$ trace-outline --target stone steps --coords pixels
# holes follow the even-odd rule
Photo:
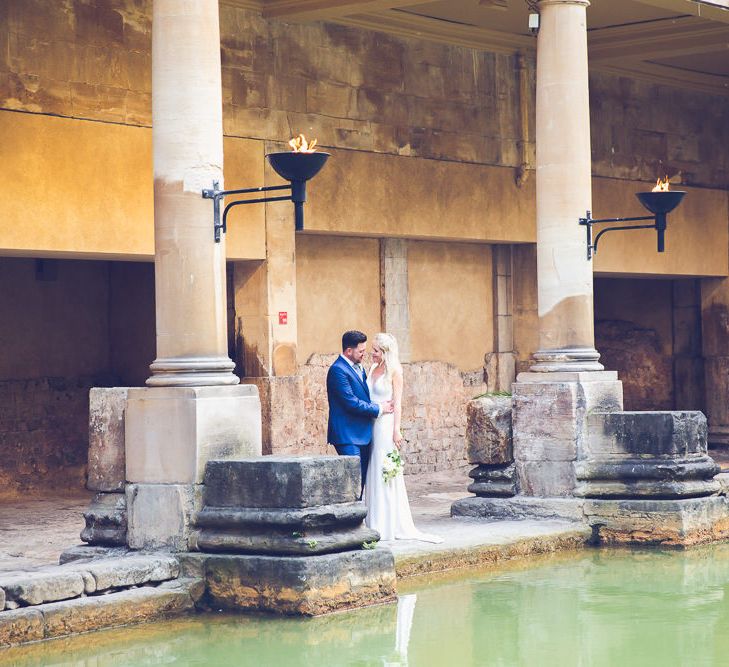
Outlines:
[[[204,584],[200,579],[182,578],[163,582],[155,586],[151,585],[111,592],[107,594],[89,596],[25,607],[0,613],[0,648],[107,628],[146,622],[194,611],[196,602],[204,593]]]
[[[83,561],[75,560],[62,565],[44,568],[31,572],[3,573],[0,577],[0,639],[0,647],[162,618],[194,610],[196,601],[204,594],[204,581],[193,577],[179,578],[180,568],[177,559],[167,555],[146,555],[137,554],[108,558],[99,558]]]
[[[177,578],[179,574],[179,565],[176,559],[170,556],[132,555],[118,558],[104,558],[83,562],[72,562],[62,565],[45,568],[30,572],[4,573],[0,575],[0,598],[4,598],[3,608],[7,610],[104,593],[111,590],[162,582]]]

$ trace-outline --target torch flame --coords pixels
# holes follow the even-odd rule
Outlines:
[[[652,192],[668,192],[670,189],[669,181],[667,176],[663,179],[665,180],[657,179],[656,186],[652,188]]]
[[[299,134],[298,136],[290,140],[289,144],[294,152],[311,153],[315,152],[316,150],[317,139],[313,139],[309,144],[303,134]]]

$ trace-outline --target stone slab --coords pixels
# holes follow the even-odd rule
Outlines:
[[[206,584],[206,601],[214,609],[261,611],[297,615],[314,616],[344,609],[380,603],[396,599],[396,582],[393,556],[389,550],[382,548],[308,557],[293,557],[210,555],[203,555]]]
[[[156,484],[129,484],[126,489],[128,518],[127,543],[131,549],[170,549],[176,551],[188,551],[193,512],[199,510],[202,491],[198,485]]]
[[[8,611],[0,611],[0,646],[10,646],[32,641],[40,640],[44,638],[44,618],[42,613],[36,609],[23,609],[25,608]],[[0,654],[0,661],[3,659]]]
[[[552,498],[525,496],[517,496],[510,498],[492,498],[470,497],[461,499],[454,502],[451,507],[451,517],[469,517],[485,519],[493,521],[534,520],[563,520],[583,522],[584,516],[582,508],[585,500],[576,498]]]
[[[174,557],[160,555],[145,555],[141,556],[129,556],[121,558],[98,559],[81,566],[92,575],[96,582],[96,590],[101,591],[116,588],[136,586],[148,583],[165,581],[176,578],[179,574],[179,565]]]
[[[125,422],[125,440],[127,481],[134,483],[194,484],[202,482],[207,461],[213,459],[233,459],[260,455],[262,451],[261,418],[261,406],[257,388],[251,384],[221,387],[154,387],[129,389]]]
[[[62,565],[73,562],[86,561],[101,558],[119,557],[128,554],[129,550],[125,547],[112,547],[83,544],[67,548],[61,554],[59,558],[59,564]]]
[[[47,602],[62,600],[78,597],[85,592],[85,585],[84,580],[80,572],[66,566],[59,566],[49,571],[11,573],[0,576],[0,586],[5,592],[6,601],[13,601],[23,606],[28,605],[34,606]]]
[[[587,417],[588,435],[584,450],[587,457],[614,455],[638,455],[642,457],[667,457],[682,458],[692,456],[705,456],[707,452],[707,422],[703,413],[696,411],[650,411],[642,412],[620,411],[608,413],[594,412]]]
[[[268,456],[254,459],[227,461],[211,461],[206,465],[204,503],[206,507],[283,508],[301,508],[323,505],[354,502],[360,497],[360,468],[358,459],[354,457],[324,456],[318,457],[284,457]]]
[[[58,566],[47,567],[36,571],[11,573],[0,576],[0,590],[4,598],[17,604],[35,606],[113,589],[142,585],[146,583],[156,583],[176,578],[179,573],[179,565],[173,557],[160,555],[135,555],[119,558],[105,558],[94,560],[74,561]]]
[[[729,539],[729,501],[723,495],[714,497],[672,500],[585,500],[584,511],[587,520],[600,544],[619,545],[686,546]]]
[[[87,488],[94,491],[107,492],[123,491],[126,479],[125,455],[124,415],[127,401],[128,387],[114,387],[112,388],[92,388],[89,393],[89,439]]]
[[[105,628],[145,622],[193,611],[194,603],[190,591],[181,584],[178,588],[146,587],[127,590],[103,596],[86,597],[68,601],[48,604],[42,607],[42,617],[45,622],[45,638],[58,637]]]

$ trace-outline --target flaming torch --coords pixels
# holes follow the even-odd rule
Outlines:
[[[677,207],[687,192],[683,191],[671,191],[667,175],[664,180],[658,179],[651,192],[646,192],[636,193],[637,197],[643,206],[655,215],[655,227],[657,231],[657,248],[658,252],[664,252],[665,246],[666,215]]]
[[[286,201],[293,201],[295,209],[295,230],[303,230],[303,205],[306,200],[306,182],[313,178],[322,168],[331,154],[316,150],[317,139],[307,142],[305,135],[301,134],[289,141],[292,151],[271,153],[266,156],[275,172],[284,179],[289,181],[290,185],[277,185],[229,190],[219,190],[219,181],[213,181],[213,188],[202,189],[202,198],[213,200],[213,216],[214,240],[217,244],[227,229],[227,216],[231,209],[239,205]],[[265,192],[290,190],[291,195],[257,197],[249,198],[249,196]],[[223,199],[228,196],[242,196],[243,199],[231,201],[223,206]]]
[[[315,176],[325,164],[331,154],[319,151],[315,148],[317,143],[315,138],[309,143],[303,134],[299,135],[288,142],[293,151],[271,153],[266,155],[269,162],[278,175],[291,182],[292,198],[295,208],[295,228],[298,232],[303,229],[303,205],[306,200],[306,182]]]
[[[658,179],[656,185],[651,192],[641,192],[635,193],[641,204],[654,215],[648,216],[593,219],[589,209],[578,221],[580,225],[585,227],[586,231],[587,259],[591,260],[596,253],[599,240],[605,233],[613,231],[623,231],[639,229],[655,229],[657,233],[657,252],[664,252],[665,246],[666,215],[678,206],[685,195],[686,191],[671,191],[667,175],[663,180]],[[604,228],[593,237],[593,228],[594,224],[613,223],[627,223],[642,222],[643,221],[652,220],[654,224],[622,224]]]

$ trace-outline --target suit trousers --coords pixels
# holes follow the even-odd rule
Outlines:
[[[342,445],[334,445],[338,455],[358,456],[360,458],[361,474],[361,491],[363,490],[369,464],[370,452],[369,445],[359,445],[346,444]]]

